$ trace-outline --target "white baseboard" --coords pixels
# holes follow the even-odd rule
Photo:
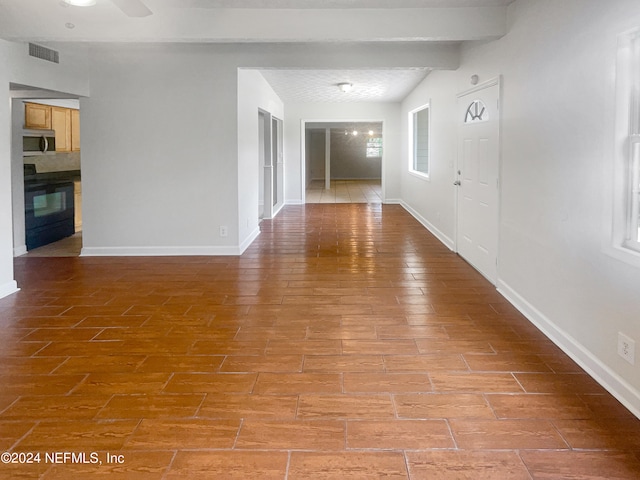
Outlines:
[[[242,253],[239,246],[217,246],[173,247],[82,247],[80,257],[99,256],[195,256],[236,256]]]
[[[240,251],[239,255],[241,255],[253,242],[260,234],[260,230],[258,226],[242,243],[241,243],[238,250]]]
[[[400,201],[400,205],[408,212],[417,220],[428,230],[435,236],[447,247],[451,250],[455,252],[455,245],[454,241],[447,236],[432,224],[404,201]]]
[[[27,253],[27,250],[26,245],[20,245],[22,246],[14,247],[13,251],[14,257],[18,257],[23,255]]]
[[[498,291],[511,303],[532,323],[610,393],[637,417],[640,418],[640,392],[622,378],[614,371],[595,356],[579,342],[533,306],[502,280],[498,280]]]
[[[0,286],[0,298],[3,298],[7,296],[17,292],[20,290],[17,286],[17,282],[14,280],[1,285]]]
[[[385,199],[383,202],[383,204],[396,204],[400,205],[403,203],[401,199],[395,199],[391,198],[393,199]]]
[[[273,216],[274,218],[281,212],[285,205],[285,203],[283,202],[278,205],[276,205],[276,207],[273,212]]]
[[[303,205],[306,203],[300,199],[294,199],[292,200],[288,200],[284,203],[287,205]]]

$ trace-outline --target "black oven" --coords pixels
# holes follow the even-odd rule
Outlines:
[[[48,181],[25,182],[25,216],[26,246],[28,250],[56,241],[74,234],[74,184],[70,181],[61,181],[52,180]]]

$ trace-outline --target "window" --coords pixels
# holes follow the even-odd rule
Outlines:
[[[610,185],[611,198],[613,203],[611,224],[612,232],[610,247],[605,250],[617,258],[631,264],[640,266],[640,29],[619,36],[616,75],[616,92],[615,155],[611,170],[613,179]]]
[[[631,149],[629,156],[629,167],[627,195],[628,195],[627,208],[627,232],[625,246],[640,251],[640,134],[633,134],[630,141]]]
[[[625,161],[626,166],[625,193],[625,209],[626,225],[623,246],[640,252],[640,118],[640,32],[635,32],[629,39],[629,68],[628,72],[629,82],[628,97],[630,114],[628,124],[628,146]]]
[[[480,100],[474,100],[469,106],[466,111],[465,116],[464,123],[474,123],[488,121],[488,112],[484,103]]]
[[[430,155],[430,108],[428,104],[410,112],[409,120],[410,126],[410,171],[417,174],[428,177],[429,173]]]
[[[382,157],[382,137],[371,137],[367,139],[366,148],[366,157],[369,158]]]

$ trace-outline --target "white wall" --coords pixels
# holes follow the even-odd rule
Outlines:
[[[301,140],[305,139],[303,121],[361,121],[365,122],[374,121],[382,121],[384,144],[382,167],[382,177],[383,195],[386,202],[397,202],[400,196],[400,104],[392,103],[351,103],[329,104],[301,103],[286,105],[284,131],[285,153],[287,157],[286,167],[286,198],[288,203],[299,203],[303,201],[306,178],[305,166],[302,157],[305,146],[301,144]]]
[[[128,46],[122,47],[105,47],[95,55],[91,67],[91,97],[82,100],[83,204],[83,255],[198,254],[237,254],[238,222],[237,72],[233,58],[198,46]],[[220,225],[228,226],[228,237],[220,237]]]
[[[12,224],[12,180],[11,157],[11,115],[9,97],[9,84],[10,80],[8,68],[0,68],[0,96],[6,100],[0,103],[0,298],[16,291],[17,287],[13,273],[13,247]],[[8,44],[0,39],[0,66],[7,65]]]
[[[616,352],[619,330],[640,342],[640,268],[612,257],[604,246],[610,244],[610,225],[603,230],[613,206],[606,200],[611,197],[614,145],[616,36],[640,24],[640,4],[633,0],[562,0],[516,1],[510,8],[510,32],[500,40],[463,47],[459,71],[433,73],[403,104],[403,114],[424,99],[432,98],[433,148],[432,160],[442,163],[443,171],[422,189],[403,172],[402,195],[408,206],[434,224],[448,237],[453,231],[452,217],[437,225],[438,211],[449,216],[453,211],[452,170],[449,165],[455,151],[455,119],[440,113],[438,102],[448,103],[454,113],[455,93],[468,89],[470,76],[477,73],[482,81],[502,74],[503,86],[500,244],[498,262],[500,291],[587,370],[638,415],[640,415],[640,369],[625,362]]]
[[[445,244],[452,249],[454,244],[454,234],[455,212],[454,170],[457,152],[455,123],[456,95],[455,72],[434,71],[405,98],[402,104],[401,121],[403,136],[401,143],[401,180],[403,205],[424,225],[428,228]],[[409,129],[409,117],[411,110],[430,104],[431,123],[430,128],[431,137],[430,148],[430,170],[429,179],[409,173],[410,155],[411,150],[407,133]]]
[[[350,135],[345,135],[341,132],[331,132],[331,177],[335,179],[379,179],[381,176],[381,157],[368,158],[366,155],[366,149],[368,138],[366,132],[356,136]]]
[[[264,191],[260,187],[260,143],[259,110],[263,110],[280,119],[284,119],[284,107],[282,102],[261,74],[255,70],[238,69],[238,174],[239,184],[238,199],[239,237],[242,251],[258,233],[260,192]]]
[[[318,130],[312,130],[306,129],[305,135],[306,141],[306,151],[308,156],[306,158],[306,178],[325,181],[326,157],[325,151],[326,149],[326,129]]]

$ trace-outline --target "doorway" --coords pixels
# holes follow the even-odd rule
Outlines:
[[[14,256],[79,256],[82,245],[82,204],[79,111],[79,97],[25,85],[10,83],[11,114],[11,148]],[[43,204],[38,196],[38,202],[27,205],[26,199],[36,186],[49,188],[66,184],[64,198],[64,221],[44,226],[43,212],[54,212],[46,208],[61,207],[53,202],[57,194],[44,196],[52,199],[52,203]],[[23,137],[27,132],[31,135],[40,131],[55,134],[55,148],[46,153],[30,152],[28,156],[23,153]],[[36,205],[40,215],[36,226],[31,222]],[[59,231],[64,222],[64,233],[54,234]],[[47,217],[55,218],[53,214]],[[37,238],[34,244],[34,234]]]
[[[283,150],[283,135],[282,120],[273,116],[269,111],[258,110],[258,125],[259,185],[259,219],[272,219],[284,205]]]
[[[499,136],[499,125],[500,79],[497,78],[458,95],[457,116],[459,122],[458,131],[458,149],[456,187],[457,220],[456,225],[456,247],[459,254],[495,285],[497,280],[498,229],[499,211],[499,159],[500,155]]]
[[[382,203],[383,123],[378,121],[338,121],[334,122],[307,122],[304,127],[305,181],[305,203]]]

